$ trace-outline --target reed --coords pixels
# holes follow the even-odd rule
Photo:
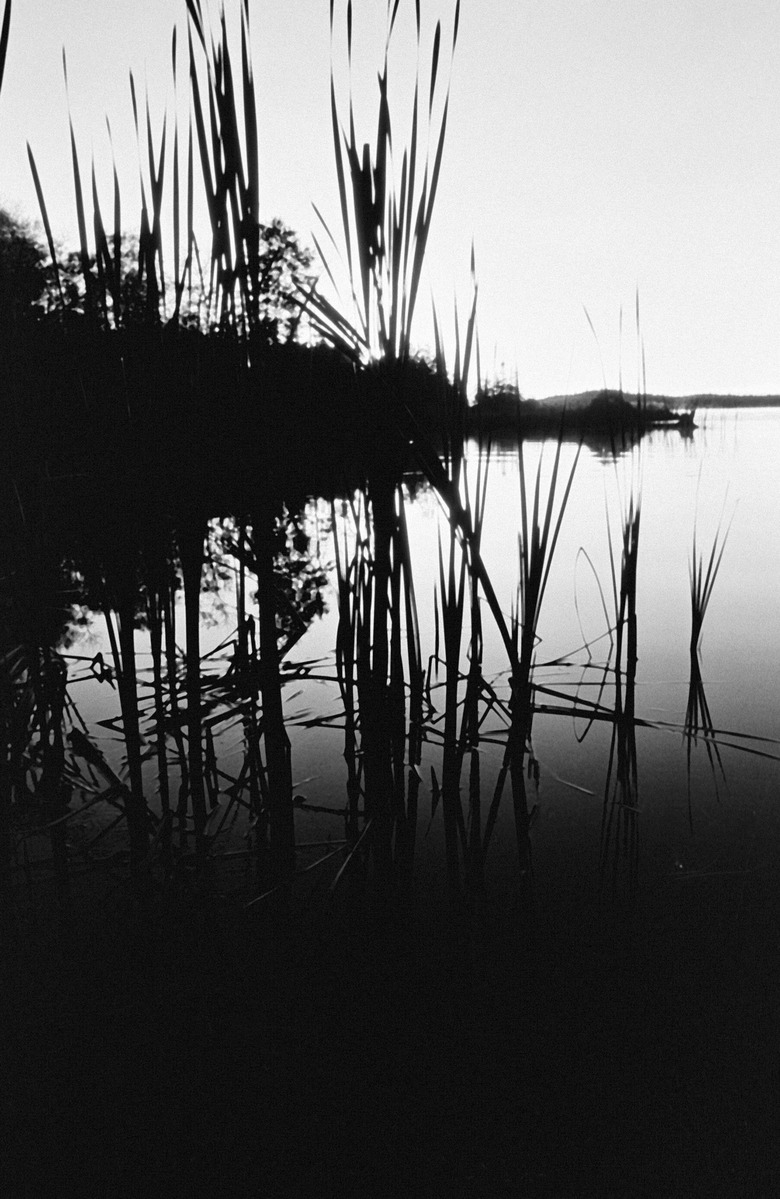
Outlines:
[[[627,490],[621,486],[616,464],[620,519],[619,564],[608,510],[607,527],[612,594],[615,618],[614,710],[602,816],[600,851],[602,880],[606,875],[610,857],[613,863],[613,885],[617,886],[617,873],[621,857],[627,862],[628,896],[634,896],[638,874],[639,846],[639,802],[635,704],[637,659],[637,587],[641,518],[642,480],[642,447],[631,449],[631,467]]]
[[[343,536],[339,537],[339,526],[335,504],[332,504],[332,522],[334,533],[339,618],[336,639],[336,669],[344,715],[344,757],[347,769],[347,792],[346,835],[350,848],[354,848],[360,836],[359,829],[362,765],[358,741],[357,661],[364,642],[360,631],[363,626],[362,607],[370,587],[370,569],[366,556],[368,533],[361,535],[362,521],[359,496],[342,506],[342,520]],[[351,560],[347,536],[347,516],[351,516],[355,539],[355,547]]]
[[[694,747],[698,745],[699,737],[703,740],[717,795],[718,791],[718,774],[725,783],[726,777],[719,742],[720,735],[714,725],[708,702],[701,670],[700,653],[698,649],[690,652],[690,669],[688,693],[683,729],[683,736],[686,746],[688,812],[689,825],[692,831],[693,825],[692,785],[692,756]]]
[[[406,656],[408,671],[407,781],[405,806],[402,810],[403,818],[400,828],[401,835],[398,845],[398,859],[402,880],[408,882],[412,874],[416,842],[423,733],[425,673],[423,663],[409,535],[406,518],[406,506],[402,504],[399,511],[399,556],[402,572],[406,637]],[[403,768],[399,746],[397,772]],[[400,670],[397,666],[396,677],[400,684]],[[397,706],[400,712],[400,693]]]
[[[475,343],[477,292],[472,251],[473,298],[463,343],[463,356],[461,361],[461,339],[456,305],[455,316],[456,352],[452,387],[450,383],[438,321],[434,312],[437,375],[440,381],[446,415],[444,463],[454,491],[463,495],[464,508],[472,518],[473,538],[465,545],[461,544],[455,522],[447,523],[447,560],[443,552],[441,526],[439,532],[439,593],[444,646],[445,678],[441,795],[448,876],[452,887],[460,887],[460,857],[467,859],[477,840],[468,841],[460,793],[463,758],[463,736],[458,733],[459,694],[462,680],[461,660],[467,577],[471,587],[470,615],[478,622],[473,626],[472,668],[481,656],[478,587],[470,552],[479,553],[483,493],[478,485],[476,522],[471,509],[471,498],[468,484],[464,420],[472,352]],[[478,696],[472,681],[468,696],[470,708],[476,704]],[[471,794],[471,813],[478,825],[478,800]],[[479,872],[472,864],[471,877],[478,877]]]
[[[143,556],[143,572],[147,603],[152,659],[155,737],[156,745],[158,791],[160,799],[162,820],[161,831],[161,848],[163,865],[167,877],[172,873],[173,865],[172,832],[173,826],[169,772],[169,757],[166,728],[166,683],[164,654],[165,614],[168,601],[169,554],[167,545],[158,537],[148,537]]]
[[[423,674],[409,541],[402,496],[397,511],[389,568],[389,634],[386,684],[378,685],[373,641],[376,629],[377,543],[367,495],[361,492],[343,505],[340,518],[333,511],[338,589],[339,619],[336,646],[336,667],[344,714],[344,755],[347,767],[347,807],[345,812],[350,873],[354,878],[358,861],[365,862],[364,852],[370,850],[381,894],[399,882],[408,881],[414,856],[422,735]],[[338,883],[347,877],[346,862]],[[359,832],[361,816],[365,824]]]
[[[1,91],[6,62],[10,31],[10,25],[12,9],[12,0],[5,0],[3,7],[3,15],[2,26],[0,29],[0,91]]]
[[[688,810],[691,827],[693,819],[691,793],[691,758],[693,746],[697,743],[699,736],[703,738],[716,789],[718,773],[725,780],[725,774],[717,737],[706,696],[702,677],[700,647],[705,616],[711,599],[733,519],[733,512],[728,524],[724,527],[726,496],[724,503],[708,557],[697,544],[697,521],[695,516],[691,555],[689,561],[689,578],[691,606],[690,667],[689,689],[683,731],[686,746],[688,781]],[[700,474],[697,488],[696,511],[701,480]]]
[[[399,4],[388,3],[384,59],[380,69],[377,121],[373,142],[359,146],[351,88],[342,121],[336,94],[335,69],[331,69],[331,115],[341,214],[343,255],[350,280],[351,307],[338,307],[318,289],[307,298],[315,329],[364,370],[381,457],[368,466],[368,487],[374,534],[371,659],[371,682],[363,717],[370,747],[376,730],[376,746],[365,757],[369,789],[382,811],[389,811],[391,778],[380,717],[387,701],[389,650],[393,640],[390,581],[401,497],[394,484],[409,446],[448,510],[450,523],[448,568],[442,556],[441,587],[447,656],[443,789],[448,872],[454,884],[458,878],[459,840],[465,844],[465,827],[457,789],[461,757],[457,733],[457,698],[466,562],[470,562],[472,586],[479,582],[499,626],[505,645],[511,649],[511,638],[477,548],[472,512],[460,496],[464,428],[465,384],[474,335],[474,308],[462,350],[458,345],[455,386],[447,379],[440,346],[437,354],[439,378],[444,396],[455,397],[444,432],[450,447],[443,461],[421,430],[413,412],[414,381],[410,373],[412,325],[434,208],[447,127],[449,89],[440,72],[443,39],[441,22],[436,25],[426,78],[420,76],[422,37],[420,6],[415,9],[418,64],[408,137],[400,150],[388,101],[392,41],[399,10]],[[347,68],[352,80],[352,0],[345,7]],[[452,57],[456,48],[460,9],[456,3],[448,40]],[[329,282],[335,286],[335,270],[319,244]],[[330,250],[336,251],[336,238],[321,217]],[[335,3],[330,12],[332,45],[336,34]],[[456,541],[468,547],[456,567]]]
[[[529,751],[534,711],[534,690],[533,675],[540,617],[556,546],[575,476],[581,445],[577,447],[568,475],[559,480],[563,439],[560,435],[555,446],[549,483],[543,487],[543,457],[541,453],[533,482],[527,475],[522,437],[518,436],[517,448],[520,498],[519,567],[518,601],[511,620],[511,691],[505,752],[487,818],[483,842],[485,853],[494,829],[505,783],[509,776],[521,878],[525,899],[529,900],[531,883],[530,816],[526,786],[526,755]]]
[[[449,83],[443,85],[439,71],[442,43],[442,25],[437,21],[427,79],[421,79],[419,66],[422,37],[420,5],[416,3],[416,34],[418,61],[409,135],[400,154],[400,178],[395,178],[400,150],[394,134],[389,98],[391,46],[400,3],[388,0],[384,59],[378,75],[379,97],[377,123],[373,144],[366,142],[361,148],[356,134],[352,87],[352,0],[347,0],[345,12],[347,65],[350,81],[345,123],[340,119],[334,66],[331,67],[331,111],[334,153],[339,191],[344,252],[349,273],[354,316],[339,310],[318,290],[309,299],[317,327],[331,341],[360,362],[372,360],[403,364],[410,359],[412,326],[437,193],[449,111]],[[457,42],[460,4],[456,1],[449,39],[453,58]],[[330,5],[331,45],[336,33],[335,2]],[[336,243],[327,222],[322,221],[329,244],[335,249]],[[320,253],[330,278],[329,255]]]
[[[202,176],[208,202],[212,231],[209,306],[220,326],[241,338],[240,387],[248,402],[257,357],[267,332],[262,310],[263,280],[259,210],[260,183],[256,99],[250,54],[249,3],[243,0],[240,11],[241,56],[240,75],[234,75],[224,9],[220,21],[221,39],[210,39],[200,0],[188,0],[190,81]],[[272,869],[279,877],[294,870],[294,834],[290,748],[284,720],[277,638],[277,616],[274,588],[274,525],[276,506],[261,476],[253,511],[254,544],[257,566],[263,723],[269,803],[269,831]],[[200,82],[195,51],[198,42],[205,62],[205,82]],[[209,114],[210,138],[205,123],[206,108]]]
[[[379,872],[388,878],[392,859],[393,830],[406,824],[399,750],[403,742],[402,727],[401,581],[409,566],[399,513],[404,501],[398,484],[409,438],[402,431],[409,426],[411,335],[416,303],[437,190],[447,122],[449,87],[442,85],[439,70],[442,36],[441,23],[436,26],[427,79],[422,82],[418,65],[409,136],[399,159],[389,102],[390,52],[400,4],[388,3],[384,59],[378,75],[379,95],[375,140],[358,147],[352,89],[353,5],[348,0],[344,12],[347,66],[350,82],[344,123],[340,119],[336,88],[335,55],[332,51],[331,84],[331,115],[344,249],[352,303],[350,312],[339,308],[317,288],[307,297],[313,325],[318,332],[365,371],[365,397],[372,407],[376,449],[367,467],[367,491],[371,508],[373,548],[370,585],[371,627],[367,668],[363,673],[360,714],[365,770],[367,815],[373,822],[373,847]],[[411,641],[408,646],[412,672],[419,681],[419,653]],[[459,4],[455,5],[450,47],[454,54],[459,18]],[[336,5],[330,4],[331,48],[336,38]],[[420,5],[416,6],[416,38],[419,51],[422,37]],[[336,249],[336,239],[323,219],[322,224],[331,249]],[[331,283],[335,274],[316,240]],[[421,86],[427,94],[427,106],[421,99]],[[421,686],[415,682],[415,695],[418,702]]]
[[[698,652],[701,640],[704,620],[712,595],[733,519],[733,513],[728,525],[724,526],[725,509],[726,499],[724,505],[708,557],[697,544],[696,522],[694,524],[693,541],[689,567],[690,596],[691,600],[691,627],[690,648],[692,656]]]
[[[82,327],[65,327],[55,333],[64,363],[76,376],[91,440],[104,460],[94,464],[91,473],[103,489],[103,507],[108,519],[90,550],[92,577],[98,581],[98,594],[111,637],[120,697],[129,779],[125,800],[132,861],[137,865],[145,859],[149,844],[149,815],[144,790],[134,638],[141,584],[142,536],[132,514],[144,512],[151,528],[159,522],[159,507],[142,442],[149,419],[149,400],[162,380],[145,371],[138,353],[152,349],[149,364],[161,365],[152,330],[159,329],[164,303],[160,214],[165,154],[165,130],[158,159],[154,152],[150,115],[146,111],[153,211],[150,220],[142,178],[142,208],[138,266],[138,288],[145,298],[141,312],[124,279],[121,193],[114,167],[113,236],[106,234],[93,163],[91,177],[93,253],[87,237],[87,200],[73,126],[69,118],[74,193],[79,231],[79,258],[84,298]],[[27,148],[60,295],[64,293],[44,195],[32,149]],[[159,701],[161,697],[161,629],[156,608],[152,620]],[[139,128],[135,89],[131,80],[134,115]],[[107,459],[112,458],[117,469],[109,475]],[[123,335],[120,342],[106,340],[111,333]],[[167,800],[167,780],[161,776],[161,789]],[[170,378],[170,366],[160,374]]]

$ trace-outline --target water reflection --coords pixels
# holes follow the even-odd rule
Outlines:
[[[179,854],[187,852],[193,832],[212,839],[238,804],[265,830],[268,804],[267,771],[260,761],[262,667],[247,576],[257,579],[257,554],[253,526],[231,519],[209,525],[196,613],[219,631],[220,643],[193,659],[179,644],[187,613],[181,578],[187,579],[185,559],[174,552],[184,539],[152,542],[148,528],[132,548],[128,529],[113,543],[105,537],[106,520],[94,522],[98,533],[85,545],[83,529],[75,535],[43,538],[31,538],[29,521],[5,525],[2,646],[4,760],[3,809],[17,825],[50,829],[57,871],[66,877],[65,835],[86,811],[95,820],[99,806],[106,816],[91,838],[79,840],[82,852],[95,851],[119,821],[126,821],[135,860],[161,850],[167,869],[173,861],[173,825],[177,825]],[[273,604],[279,616],[274,632],[280,663],[325,609],[327,576],[313,539],[329,530],[309,531],[303,513],[284,511],[276,523],[273,542]],[[197,694],[199,758],[196,762],[204,807],[199,831],[193,770],[191,710],[193,675]],[[235,776],[225,769],[221,756],[235,744],[237,724],[243,729],[243,763]],[[85,690],[92,698],[86,709],[77,700]],[[102,621],[106,630],[95,644],[95,630]],[[221,793],[229,798],[217,821]],[[5,838],[10,853],[12,839],[7,820]]]
[[[533,845],[537,872],[554,846],[600,844],[603,876],[633,892],[639,876],[639,780],[642,776],[642,864],[651,868],[689,859],[689,840],[712,835],[713,822],[695,819],[724,779],[730,754],[747,751],[728,805],[741,805],[753,774],[777,758],[779,650],[771,625],[780,579],[769,549],[779,515],[777,495],[764,486],[780,427],[777,417],[766,413],[740,428],[708,426],[703,444],[663,432],[644,441],[640,540],[640,496],[629,486],[617,490],[599,455],[584,453],[576,467],[532,641],[526,649],[530,684],[527,720],[517,734],[522,703],[474,553],[442,519],[419,479],[395,490],[389,536],[387,690],[375,688],[376,543],[366,496],[276,514],[271,535],[246,514],[204,523],[200,568],[186,531],[128,519],[124,530],[101,514],[65,541],[54,514],[25,503],[27,519],[4,530],[3,668],[4,790],[14,817],[2,835],[20,857],[28,828],[43,829],[62,875],[76,846],[87,855],[108,852],[133,811],[143,829],[143,857],[173,869],[192,863],[197,851],[242,853],[260,864],[268,849],[278,778],[290,790],[285,812],[298,844],[343,843],[328,869],[347,867],[345,878],[359,878],[379,792],[390,796],[389,862],[395,875],[409,874],[413,860],[439,846],[446,800],[451,855],[468,887],[477,888],[505,858],[484,858],[488,842],[510,843],[517,824]],[[464,480],[481,499],[478,554],[517,646],[527,620],[514,605],[522,559],[516,551],[522,508],[516,449],[513,455],[471,456]],[[722,507],[725,471],[739,508],[705,619],[709,689],[718,688],[719,732],[710,713],[698,652],[689,651],[688,558],[696,519],[706,525]],[[263,632],[257,597],[269,562],[279,707],[284,730],[275,780],[267,762],[273,739],[267,698],[268,618]],[[524,446],[528,514],[539,491],[537,533],[530,518],[523,537],[530,548],[542,533],[553,460],[540,444]],[[614,593],[613,645],[595,700],[582,690],[582,647],[605,635],[604,594]],[[198,581],[196,633],[185,592],[188,552]],[[573,577],[585,551],[599,585],[577,590]],[[574,445],[562,449],[561,479],[573,464]],[[554,686],[546,684],[540,662],[557,663]],[[678,758],[670,747],[669,728],[683,734]],[[297,849],[300,870],[321,859]],[[515,796],[503,795],[515,761]],[[619,458],[631,476],[636,450]],[[201,812],[196,811],[194,771],[199,774]],[[68,626],[62,615],[75,604],[78,619]],[[603,794],[600,813],[583,797]]]
[[[725,784],[726,779],[720,747],[707,700],[701,670],[700,652],[692,647],[690,655],[690,677],[683,733],[686,745],[688,776],[688,790],[689,818],[692,826],[693,816],[691,805],[691,767],[692,755],[700,740],[704,743],[717,793],[719,775]]]

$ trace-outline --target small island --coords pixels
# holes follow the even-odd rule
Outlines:
[[[780,395],[742,396],[705,394],[677,397],[654,394],[639,395],[607,388],[579,393],[571,396],[557,395],[541,399],[523,398],[516,385],[501,383],[482,387],[467,412],[467,431],[474,436],[488,434],[492,436],[520,433],[526,436],[544,436],[560,434],[565,437],[580,436],[590,433],[634,437],[654,428],[675,429],[686,436],[696,427],[695,416],[698,409],[710,408],[761,407],[780,405]]]

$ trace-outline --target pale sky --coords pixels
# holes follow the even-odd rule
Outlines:
[[[483,367],[518,380],[522,393],[533,396],[598,387],[603,382],[599,352],[583,310],[587,309],[597,332],[607,384],[617,386],[620,368],[619,325],[623,307],[623,382],[629,388],[637,379],[634,297],[638,286],[649,390],[681,395],[695,392],[780,393],[780,2],[765,0],[462,0],[461,31],[453,71],[449,129],[429,257],[429,276],[419,302],[418,343],[430,343],[430,293],[446,323],[456,293],[465,307],[472,237],[480,291],[479,320]],[[147,80],[156,128],[171,94],[170,40],[173,22],[180,21],[180,86],[185,83],[185,0],[15,0],[5,81],[0,101],[0,203],[23,216],[38,217],[25,142],[32,144],[57,236],[74,241],[76,224],[61,53],[66,48],[73,119],[84,171],[94,148],[103,203],[109,208],[111,179],[104,116],[110,118],[127,206],[124,226],[137,229],[136,155],[128,80],[131,66],[142,89]],[[338,209],[330,130],[328,0],[252,0],[254,59],[260,111],[263,216],[280,216],[311,244],[314,201],[337,229]],[[357,0],[355,17],[361,116],[369,108],[379,64],[364,51],[383,42],[385,0]],[[421,0],[427,48],[439,16],[449,24],[455,0]],[[227,0],[228,17],[237,17],[239,0]]]

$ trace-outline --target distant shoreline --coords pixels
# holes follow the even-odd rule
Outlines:
[[[780,407],[780,394],[754,395],[740,395],[705,393],[680,396],[673,396],[658,393],[640,397],[643,403],[664,405],[676,410],[702,408]],[[564,406],[574,409],[588,405],[601,393],[603,389],[594,390],[570,395],[557,395],[526,400],[525,402],[539,405],[543,407]],[[636,393],[622,392],[627,402],[636,404],[638,399]]]
[[[780,395],[748,396],[701,394],[684,397],[670,397],[658,394],[634,395],[616,389],[584,392],[568,396],[554,396],[539,400],[523,398],[512,385],[500,384],[481,393],[465,413],[465,427],[469,435],[520,436],[540,437],[553,436],[597,440],[620,438],[633,440],[654,429],[677,430],[682,436],[690,436],[695,428],[697,412],[726,408],[736,411],[757,407],[780,407]]]

